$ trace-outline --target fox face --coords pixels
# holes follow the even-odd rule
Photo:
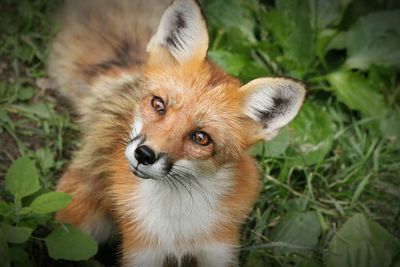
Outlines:
[[[240,159],[249,146],[262,139],[268,140],[274,137],[278,131],[295,117],[303,101],[305,92],[302,84],[293,80],[284,78],[262,78],[254,80],[242,86],[238,80],[226,74],[207,59],[208,37],[206,26],[198,4],[194,1],[176,0],[165,11],[157,31],[150,41],[147,48],[149,56],[140,84],[144,92],[143,97],[139,100],[132,125],[130,142],[126,148],[125,155],[131,170],[138,177],[148,179],[163,179],[169,175],[181,176],[216,173],[220,167]]]

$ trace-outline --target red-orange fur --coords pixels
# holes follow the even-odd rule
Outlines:
[[[104,49],[98,49],[100,22],[90,16],[88,22],[95,30],[94,34],[87,28],[82,32],[79,26],[67,19],[65,23],[73,23],[75,27],[64,29],[56,39],[50,66],[52,76],[65,93],[80,110],[82,131],[82,146],[75,155],[71,164],[58,183],[57,190],[69,193],[74,197],[72,203],[56,215],[57,220],[85,229],[85,224],[103,216],[111,216],[116,223],[123,237],[122,251],[131,251],[156,246],[157,240],[143,234],[126,214],[132,205],[129,195],[136,190],[138,185],[137,178],[133,176],[124,157],[125,145],[135,113],[135,108],[139,106],[143,119],[143,132],[158,151],[167,151],[173,160],[184,159],[198,159],[204,161],[203,168],[215,169],[226,163],[231,163],[235,171],[232,188],[218,203],[218,207],[228,218],[228,223],[212,225],[211,235],[199,235],[190,240],[178,240],[185,246],[192,247],[197,244],[218,241],[230,244],[239,244],[239,227],[249,212],[257,195],[258,187],[258,173],[254,160],[246,153],[246,149],[261,138],[258,134],[260,126],[246,116],[233,114],[242,114],[244,93],[240,91],[240,82],[226,74],[212,63],[207,60],[194,59],[179,65],[163,50],[154,51],[147,60],[147,65],[136,64],[146,57],[144,48],[154,31],[154,23],[148,27],[137,27],[134,36],[139,36],[127,57],[131,57],[133,64],[99,67],[102,63],[112,60],[114,49],[121,38],[121,20],[116,13],[112,13],[108,18],[115,22],[109,27],[115,27],[114,36],[108,36],[108,28],[100,35],[113,41],[105,43]],[[212,146],[200,147],[184,137],[188,131],[197,127],[206,128],[216,141]],[[152,93],[166,99],[174,99],[169,107],[167,119],[161,120],[155,116],[149,104]],[[104,79],[118,79],[123,73],[134,77],[141,76],[141,80],[125,80],[118,82],[112,90],[104,90]],[[206,125],[197,125],[196,119],[202,114],[207,114],[211,118]],[[76,87],[70,80],[78,81],[84,86]],[[177,87],[188,90],[182,93],[176,90]],[[100,6],[110,6],[101,1]],[[89,97],[85,89],[91,92]]]

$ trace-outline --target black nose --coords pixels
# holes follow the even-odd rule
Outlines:
[[[156,157],[154,151],[150,148],[148,146],[142,145],[138,147],[137,147],[134,153],[135,157],[137,160],[139,164],[148,165],[152,164],[156,161]]]

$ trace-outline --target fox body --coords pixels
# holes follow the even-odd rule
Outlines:
[[[72,224],[94,237],[100,243],[105,241],[116,231],[122,236],[122,266],[163,266],[170,258],[178,264],[190,257],[196,266],[235,266],[240,226],[250,210],[258,192],[258,173],[255,162],[245,151],[258,140],[270,139],[297,114],[304,97],[304,88],[299,82],[283,78],[260,78],[243,85],[236,79],[229,76],[207,59],[208,37],[205,22],[198,4],[193,0],[177,0],[173,2],[158,0],[120,0],[116,1],[88,0],[84,1],[68,1],[62,15],[61,29],[54,43],[49,64],[49,72],[62,94],[68,98],[79,113],[82,130],[82,143],[71,164],[58,182],[57,189],[71,194],[73,199],[69,206],[56,214],[58,221]]]

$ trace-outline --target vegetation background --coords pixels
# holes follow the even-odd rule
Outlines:
[[[400,267],[400,86],[399,82],[400,52],[400,2],[395,0],[364,1],[360,0],[202,0],[202,4],[211,36],[209,56],[229,73],[240,78],[244,83],[259,76],[288,76],[305,81],[308,88],[307,99],[298,117],[271,142],[258,144],[250,151],[258,160],[262,171],[260,195],[252,213],[243,228],[240,262],[242,266],[300,266],[304,267],[325,266],[363,266]],[[107,248],[91,259],[98,249],[93,240],[70,226],[62,225],[52,220],[52,213],[68,204],[70,197],[65,194],[52,192],[55,182],[71,158],[71,152],[79,146],[79,129],[74,122],[73,114],[48,81],[45,68],[50,42],[57,30],[53,17],[59,2],[47,0],[1,0],[0,6],[0,266],[108,266],[107,257],[111,252]]]

